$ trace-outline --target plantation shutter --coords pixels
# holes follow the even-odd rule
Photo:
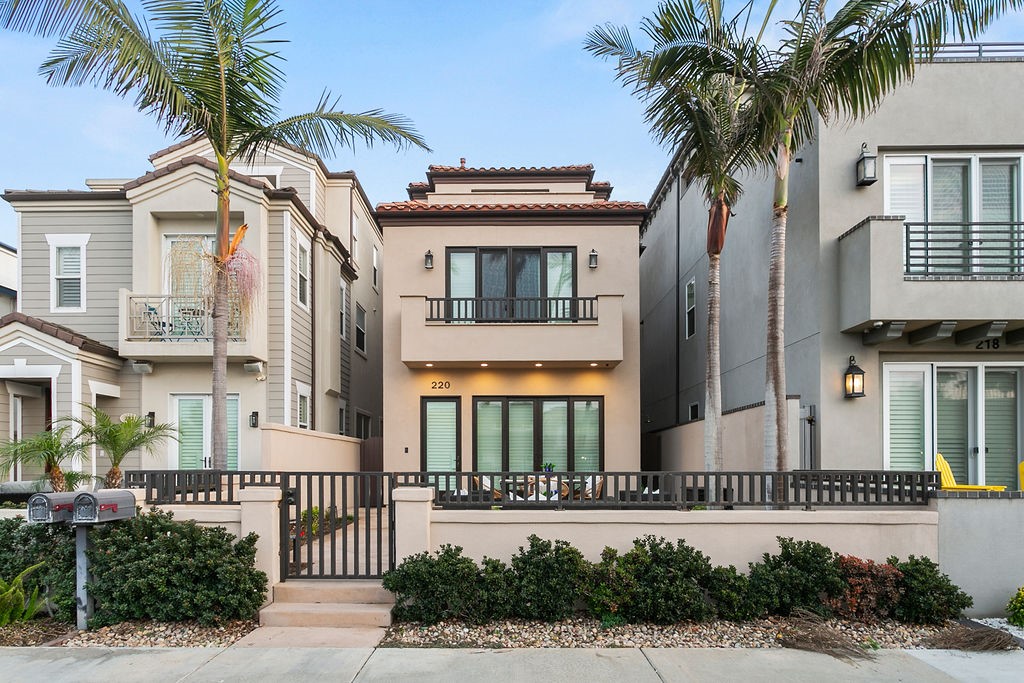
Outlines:
[[[453,471],[457,469],[456,461],[458,436],[457,419],[458,403],[454,400],[428,400],[425,406],[426,428],[425,441],[426,448],[425,457],[427,471]]]
[[[228,470],[238,470],[239,442],[239,400],[238,396],[228,396],[226,405],[227,417],[227,466]]]
[[[1017,418],[1018,414],[1017,386],[1018,380],[1017,370],[989,369],[985,373],[985,485],[1004,485],[1010,490],[1017,490],[1018,436]]]
[[[511,400],[508,402],[509,418],[508,438],[509,442],[509,470],[515,472],[534,471],[534,401]]]
[[[889,373],[888,399],[889,403],[889,456],[890,470],[923,470],[925,466],[925,375],[923,370],[894,371]]]
[[[926,168],[924,157],[912,159],[902,159],[894,160],[887,167],[888,208],[886,212],[891,215],[904,215],[906,223],[921,223],[926,220],[925,203]],[[924,272],[927,252],[923,247],[919,246],[910,250],[909,261],[905,266],[908,272]],[[923,235],[924,230],[923,226],[909,226],[910,233],[916,237]]]
[[[562,400],[558,401],[543,401],[542,435],[543,453],[542,457],[544,464],[552,464],[555,471],[564,471],[568,469],[568,418],[567,401]]]
[[[937,449],[948,462],[955,478],[959,484],[968,484],[969,388],[969,372],[965,369],[937,370],[936,377],[936,437]]]
[[[600,404],[597,400],[573,401],[573,427],[574,471],[600,471]]]
[[[981,192],[980,219],[986,222],[1009,223],[1018,219],[1018,167],[1016,162],[995,160],[981,162]],[[1011,236],[1015,231],[1008,226],[1003,225],[981,226],[978,236],[982,238],[980,245],[979,261],[983,271],[1004,272],[1014,269],[1012,261],[1014,244]],[[997,235],[1006,239],[996,239]]]
[[[81,247],[56,247],[57,306],[72,308],[81,306]]]
[[[204,461],[204,444],[205,410],[203,398],[178,398],[178,465],[180,469],[202,469]]]
[[[476,445],[477,469],[481,471],[502,471],[502,400],[478,400],[476,404]]]

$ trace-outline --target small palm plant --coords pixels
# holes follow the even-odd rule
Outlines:
[[[53,492],[66,492],[68,488],[63,467],[77,456],[85,458],[87,445],[83,442],[81,433],[77,434],[72,433],[72,424],[64,424],[22,440],[8,442],[0,445],[0,476],[6,476],[14,466],[42,467],[44,471],[44,478],[48,480]]]
[[[92,406],[85,406],[92,418],[77,418],[73,421],[81,427],[81,434],[86,446],[95,445],[107,455],[111,465],[104,479],[104,488],[120,488],[123,482],[123,474],[120,467],[127,455],[132,452],[140,449],[153,454],[157,446],[167,438],[174,438],[175,428],[169,424],[159,424],[147,428],[144,416],[132,414],[123,414],[116,420],[102,410]]]

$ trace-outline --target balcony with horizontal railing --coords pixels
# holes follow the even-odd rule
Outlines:
[[[401,345],[402,361],[411,367],[424,367],[428,363],[438,367],[478,367],[482,362],[493,368],[508,366],[530,366],[538,362],[564,366],[616,365],[623,360],[623,295],[599,295],[592,297],[454,298],[430,298],[423,296],[401,296]]]
[[[902,216],[870,216],[839,236],[837,268],[840,328],[843,332],[860,332],[879,322],[906,321],[912,330],[914,321],[958,321],[960,327],[968,327],[973,322],[998,321],[1024,321],[1024,222],[949,223],[945,222],[905,222]]]
[[[1024,43],[1018,42],[977,42],[975,43],[952,43],[939,46],[932,56],[932,61],[942,62],[947,61],[1014,60],[1024,60]],[[923,58],[926,54],[923,49],[917,49],[918,58]]]
[[[209,357],[212,353],[213,321],[210,301],[203,297],[156,294],[141,294],[120,290],[120,354],[132,358],[170,357],[187,358]],[[243,357],[264,360],[265,353],[258,353],[260,340],[251,338],[238,305],[231,305],[228,319],[228,357]]]

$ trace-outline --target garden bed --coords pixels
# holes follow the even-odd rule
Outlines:
[[[64,622],[49,618],[39,618],[24,622],[15,622],[0,628],[0,647],[19,647],[43,645],[66,636],[74,631],[70,625]]]

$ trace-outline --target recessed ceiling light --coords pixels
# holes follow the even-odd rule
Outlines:
[[[543,367],[543,363],[539,363],[539,362],[534,364],[535,367]]]
[[[425,366],[428,367],[432,367],[435,365],[432,363],[426,363]]]
[[[488,363],[481,363],[480,366],[483,367],[488,367]]]
[[[592,367],[597,367],[599,363],[593,362],[589,364],[591,368]]]

